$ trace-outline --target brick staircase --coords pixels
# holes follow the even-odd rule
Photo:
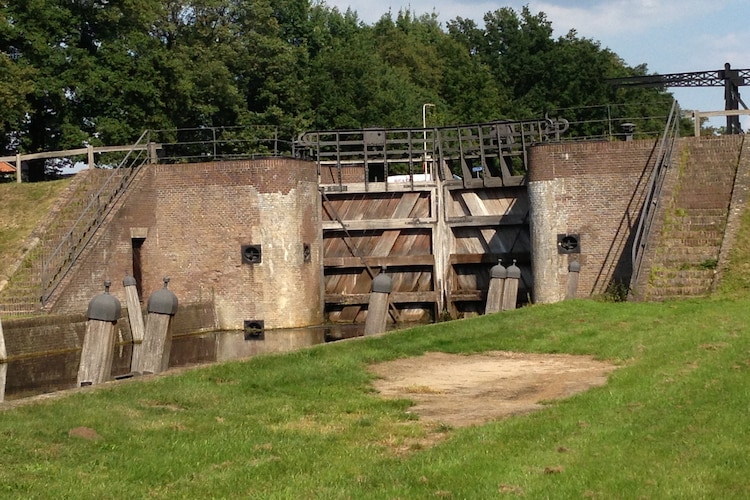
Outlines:
[[[7,283],[0,285],[0,316],[18,316],[44,313],[46,297],[49,306],[55,288],[66,276],[69,269],[75,264],[77,257],[86,247],[90,239],[115,205],[145,160],[137,156],[128,167],[113,169],[91,169],[80,172],[52,209],[48,217],[34,231],[26,245],[27,250],[14,265]]]
[[[88,199],[98,188],[91,170],[84,170],[77,174],[71,183],[54,205],[46,219],[42,220],[25,244],[26,251],[14,265],[15,269],[6,285],[0,289],[0,316],[15,316],[37,314],[41,311],[41,286],[44,256],[50,255],[79,216]]]
[[[708,295],[713,287],[725,233],[742,144],[742,138],[730,138],[723,140],[691,140],[683,142],[679,162],[671,168],[680,168],[673,191],[665,193],[662,203],[666,203],[663,220],[650,270],[645,300],[664,300]],[[735,141],[738,146],[732,147],[731,141]]]

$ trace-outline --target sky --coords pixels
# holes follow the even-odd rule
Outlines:
[[[370,0],[325,0],[325,4],[343,12],[350,8],[355,11],[363,22],[372,24],[390,10],[394,16],[401,10],[409,10],[416,15],[436,13],[442,25],[457,17],[474,20],[482,27],[484,14],[505,7],[511,7],[519,13],[524,5],[528,5],[533,15],[543,11],[552,25],[555,37],[564,35],[574,28],[579,36],[595,40],[621,57],[628,66],[635,66],[646,63],[649,74],[661,74],[720,70],[728,61],[734,69],[750,69],[750,2],[746,0],[561,0],[527,1],[503,0],[493,2],[482,0],[384,0],[377,2]],[[724,93],[721,87],[669,88],[683,110],[715,111],[724,109]],[[750,80],[748,86],[739,88],[741,97],[750,107]],[[709,121],[713,126],[724,126],[726,118],[714,118]],[[742,117],[743,130],[750,129],[750,118]]]

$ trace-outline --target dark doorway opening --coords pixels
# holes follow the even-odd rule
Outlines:
[[[131,238],[132,252],[132,260],[133,276],[136,282],[136,288],[140,302],[144,302],[142,285],[143,277],[142,257],[141,252],[145,238]]]

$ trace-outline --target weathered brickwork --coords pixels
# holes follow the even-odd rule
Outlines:
[[[101,292],[104,279],[112,280],[111,292],[124,302],[122,279],[134,271],[134,248],[139,245],[143,300],[163,286],[163,277],[170,277],[169,287],[179,298],[181,304],[215,303],[217,328],[242,329],[245,320],[263,320],[266,328],[297,327],[320,323],[322,319],[321,232],[316,164],[297,160],[274,158],[259,160],[216,163],[144,166],[110,220],[99,232],[60,294],[52,311],[60,313],[84,311],[93,294]],[[261,245],[261,263],[243,264],[241,249],[243,245]],[[309,259],[305,258],[305,243],[309,249]]]
[[[727,271],[731,252],[735,245],[742,221],[742,217],[750,199],[750,141],[746,141],[746,134],[740,137],[740,157],[729,207],[726,227],[721,247],[720,255],[713,285],[715,287]]]
[[[631,272],[631,238],[636,226],[653,166],[657,143],[652,140],[621,142],[571,143],[538,146],[530,149],[529,194],[532,208],[531,223],[535,302],[554,302],[564,299],[569,263],[577,259],[581,265],[577,295],[583,297],[604,293],[613,283],[627,283]],[[580,236],[580,253],[562,254],[558,252],[557,238],[559,234],[575,234]]]
[[[707,295],[717,282],[718,270],[726,264],[747,198],[747,160],[743,154],[744,135],[715,137],[687,138],[680,140],[672,165],[671,179],[667,179],[668,189],[663,191],[659,203],[658,224],[653,230],[647,246],[648,254],[647,268],[635,286],[637,298],[649,300],[660,300]]]

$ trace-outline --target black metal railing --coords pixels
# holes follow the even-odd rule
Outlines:
[[[678,103],[675,101],[670,112],[658,150],[643,206],[634,238],[631,252],[632,266],[632,274],[630,286],[631,291],[636,289],[643,270],[645,256],[647,252],[650,234],[658,210],[660,196],[666,173],[671,163],[674,146],[679,136],[680,109]]]
[[[105,219],[118,199],[125,191],[137,172],[139,167],[149,159],[153,147],[149,148],[150,140],[147,130],[126,154],[122,160],[109,174],[103,178],[99,187],[86,204],[68,231],[50,253],[42,256],[41,283],[41,297],[42,307],[46,304],[67,273]]]
[[[226,127],[210,127],[175,129],[153,130],[149,132],[152,141],[159,144],[158,158],[160,163],[189,163],[234,160],[273,156],[295,156],[293,140],[282,137],[278,126],[260,126]]]

